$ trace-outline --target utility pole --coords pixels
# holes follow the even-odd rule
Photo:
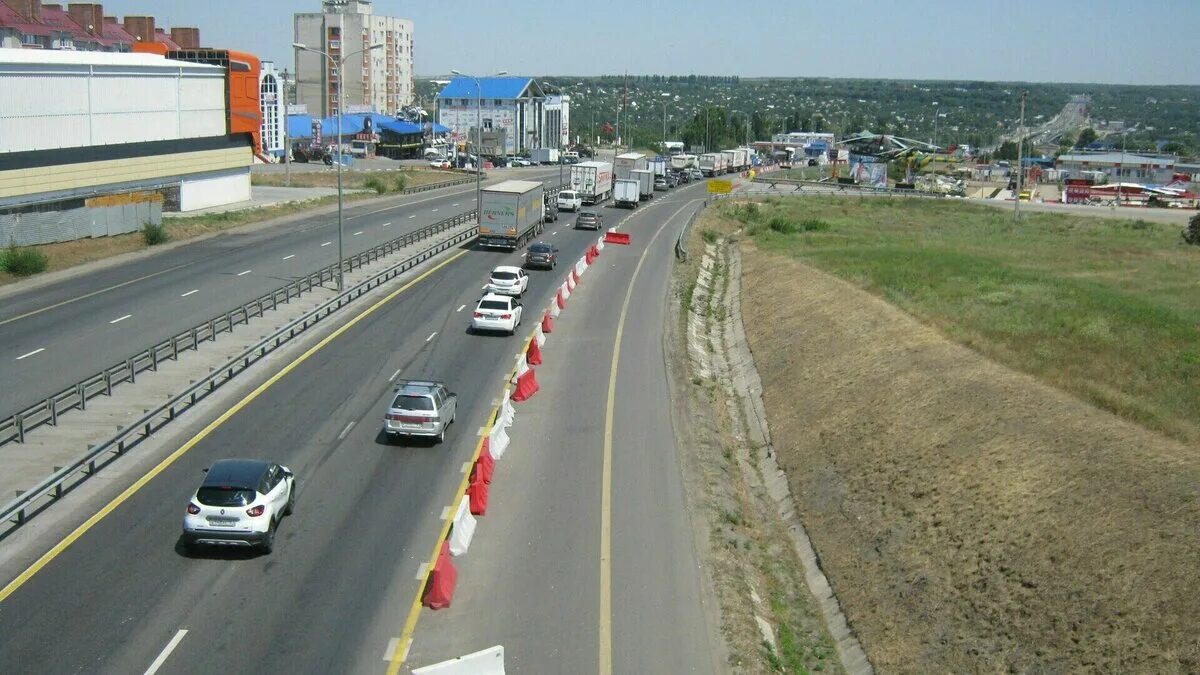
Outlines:
[[[1018,127],[1018,147],[1016,189],[1014,204],[1014,220],[1019,222],[1020,214],[1020,202],[1023,174],[1023,167],[1022,162],[1025,106],[1027,91],[1022,91],[1021,95],[1020,110],[1020,119]]]
[[[285,68],[282,73],[282,80],[279,95],[281,97],[282,109],[282,120],[284,143],[285,186],[290,187],[290,179],[291,175],[290,168],[291,163],[290,158],[291,150],[288,123],[288,72]]]

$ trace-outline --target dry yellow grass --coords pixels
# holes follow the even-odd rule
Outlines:
[[[1156,434],[962,347],[879,298],[785,255],[764,252],[744,243],[743,314],[764,391],[772,435],[802,516],[851,623],[875,665],[883,672],[1196,672],[1200,667],[1200,579],[1195,572],[1200,553],[1200,467],[1195,448]]]
[[[403,176],[407,187],[413,187],[463,178],[463,174],[448,171],[404,169],[391,171],[343,171],[342,176],[344,189],[357,189],[370,188],[364,184],[372,178],[382,181],[389,186],[394,186],[397,178]],[[293,172],[290,183],[291,187],[337,187],[337,172],[331,169],[327,171],[305,172]],[[285,186],[287,177],[281,173],[253,173],[252,180],[253,185],[272,186]]]

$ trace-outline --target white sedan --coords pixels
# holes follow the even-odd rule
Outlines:
[[[485,290],[489,293],[516,296],[522,296],[528,289],[529,277],[525,270],[516,266],[499,266],[493,270]]]
[[[514,297],[489,293],[481,298],[473,314],[470,329],[474,332],[503,332],[513,335],[520,324],[522,315],[522,308],[519,300]]]

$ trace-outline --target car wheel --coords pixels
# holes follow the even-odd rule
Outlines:
[[[293,514],[295,501],[295,484],[293,480],[289,488],[289,497],[283,513],[284,515],[289,516]]]
[[[440,444],[444,443],[445,437],[445,426],[443,426],[436,438],[436,443]]]
[[[275,519],[272,519],[267,532],[260,546],[263,553],[268,554],[272,553],[274,546],[275,535],[277,526]]]

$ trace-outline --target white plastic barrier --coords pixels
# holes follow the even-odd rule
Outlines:
[[[569,278],[568,281],[564,281],[561,287],[560,286],[560,291],[563,297],[564,301],[568,300],[570,298],[571,292],[573,285],[569,285]]]
[[[478,520],[470,512],[468,498],[464,497],[459,501],[459,507],[453,519],[453,526],[449,539],[449,548],[451,555],[456,557],[466,553],[473,538]]]
[[[567,278],[565,282],[567,286],[568,292],[574,291],[576,284],[573,275],[568,274]]]
[[[514,377],[511,384],[516,384],[517,380],[530,369],[524,352],[517,357],[517,365]]]
[[[509,443],[509,439],[504,426],[499,424],[492,427],[489,439],[489,450],[493,458],[498,462],[507,450]]]
[[[438,663],[412,670],[413,675],[504,675],[504,649],[501,644],[484,650]]]
[[[599,250],[603,250],[604,248],[604,238],[602,235],[598,240],[597,245],[597,249]]]
[[[534,337],[536,344],[540,347],[544,346],[546,339],[545,333],[543,332],[540,323],[535,330]]]
[[[558,308],[557,298],[551,302],[549,309],[550,314],[552,318],[557,318],[561,315],[561,311],[559,307]]]
[[[586,258],[582,258],[575,264],[575,270],[577,275],[582,276],[585,271],[586,271],[587,267]]]
[[[497,424],[505,428],[511,427],[515,419],[515,409],[512,405],[511,398],[511,392],[506,388],[498,417]]]

